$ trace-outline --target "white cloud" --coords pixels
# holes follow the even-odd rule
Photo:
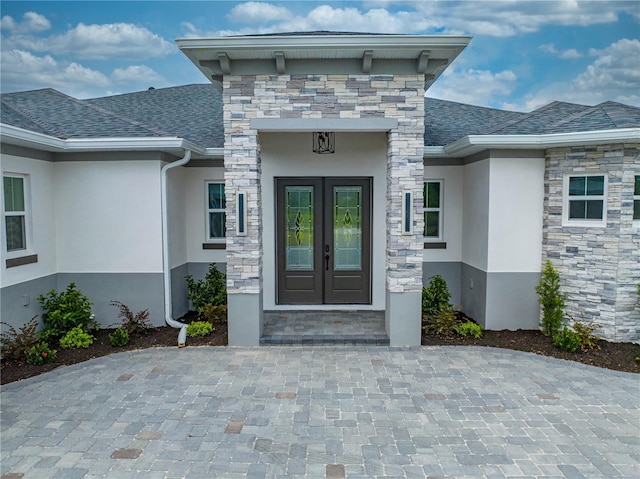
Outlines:
[[[551,42],[550,44],[544,44],[539,47],[540,50],[544,52],[549,53],[561,59],[573,59],[582,58],[584,55],[579,52],[576,49],[558,50]]]
[[[291,18],[292,14],[287,8],[274,5],[269,3],[257,2],[247,2],[235,5],[227,16],[229,20],[239,23],[251,24],[256,23],[262,23],[280,20],[285,20]]]
[[[2,80],[2,86],[4,91],[14,91],[44,88],[54,88],[76,97],[88,97],[100,92],[111,83],[109,78],[102,73],[85,67],[75,62],[66,63],[58,62],[49,55],[41,56],[36,56],[29,52],[18,50],[1,52]]]
[[[505,100],[514,89],[517,79],[516,75],[511,70],[506,70],[496,73],[490,71],[469,69],[461,71],[451,68],[443,73],[439,80],[427,91],[427,97],[436,98],[476,105],[490,105],[496,107],[503,106]]]
[[[622,39],[603,49],[591,49],[589,55],[597,58],[572,80],[568,82],[556,83],[548,85],[526,98],[524,103],[526,110],[534,109],[555,100],[559,100],[590,105],[596,104],[606,100],[611,100],[633,105],[640,106],[640,68],[640,41],[636,39]]]
[[[134,66],[130,66],[126,68],[116,68],[111,75],[111,79],[116,83],[133,83],[137,84],[142,83],[152,85],[157,87],[166,85],[169,83],[164,78],[151,68],[145,65],[136,65]]]
[[[176,47],[162,38],[143,27],[127,23],[120,23],[96,25],[86,25],[81,23],[62,34],[45,37],[37,37],[30,35],[17,35],[8,37],[4,42],[6,47],[49,53],[57,55],[67,55],[74,58],[83,59],[133,59],[137,60],[163,56],[176,51]]]
[[[23,16],[23,22],[17,22],[10,16],[4,16],[0,21],[0,27],[4,30],[10,31],[13,33],[28,33],[41,32],[51,28],[51,24],[47,18],[35,12],[26,12]]]

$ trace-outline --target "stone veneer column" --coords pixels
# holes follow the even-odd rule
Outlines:
[[[424,140],[424,82],[419,77],[406,81],[404,88],[415,88],[419,93],[414,97],[408,97],[405,105],[399,105],[396,111],[387,110],[387,115],[398,117],[398,128],[388,133],[387,174],[387,196],[386,303],[385,322],[391,345],[419,345],[421,341],[421,305],[423,250],[423,235],[424,219],[422,214],[423,198],[424,167],[423,162]],[[413,235],[402,235],[402,209],[403,193],[407,190],[413,191]]]
[[[262,329],[262,242],[261,170],[258,132],[251,129],[250,122],[253,118],[358,119],[366,126],[367,118],[398,118],[398,128],[389,133],[387,193],[387,300],[386,317],[391,343],[397,345],[420,344],[420,297],[422,285],[423,218],[422,213],[424,106],[424,75],[368,75],[334,74],[328,75],[263,75],[225,76],[223,83],[225,142],[225,178],[227,205],[227,281],[229,304],[229,343],[233,345],[258,344]],[[249,228],[247,237],[236,237],[235,195],[239,189],[249,193]],[[404,187],[414,190],[414,235],[401,236],[401,194]]]
[[[257,131],[250,128],[250,111],[256,109],[251,106],[254,95],[255,76],[230,76],[224,79],[223,88],[225,143],[224,148],[225,188],[227,213],[226,222],[226,236],[229,345],[258,345],[263,326],[262,277],[263,245],[262,235],[261,178],[261,165]],[[237,214],[236,207],[236,195],[239,190],[247,193],[247,236],[236,235]]]
[[[545,183],[545,202],[543,222],[543,263],[549,258],[560,273],[562,290],[568,295],[566,306],[568,315],[576,320],[584,320],[600,326],[597,334],[609,340],[620,341],[638,341],[640,337],[640,312],[636,304],[637,299],[636,290],[640,277],[640,231],[633,227],[633,198],[634,176],[640,174],[640,145],[600,145],[591,147],[561,148],[548,150],[546,154]],[[579,227],[563,225],[563,179],[566,174],[601,173],[607,175],[607,221],[605,227]]]

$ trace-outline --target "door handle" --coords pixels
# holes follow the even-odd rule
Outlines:
[[[328,271],[329,271],[329,265],[330,255],[326,254],[328,255],[325,255],[325,270]]]

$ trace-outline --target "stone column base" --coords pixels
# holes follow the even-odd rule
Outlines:
[[[255,294],[228,294],[228,340],[229,346],[259,346],[260,338],[263,332],[263,303],[262,292]]]
[[[394,293],[386,292],[385,326],[387,334],[389,337],[391,346],[412,346],[421,344],[421,292],[409,293]]]

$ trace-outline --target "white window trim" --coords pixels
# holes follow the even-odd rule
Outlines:
[[[640,228],[640,219],[634,219],[633,222],[633,227],[636,228]],[[634,205],[636,201],[640,201],[640,194],[636,195],[635,193],[633,196]],[[635,192],[635,179],[639,177],[640,177],[640,175],[634,175],[634,181],[632,185],[632,191]],[[633,217],[633,204],[632,206],[632,219]]]
[[[210,227],[209,220],[210,222],[210,217],[209,213],[214,212],[222,212],[228,214],[226,208],[220,208],[210,209],[208,205],[209,205],[209,184],[225,184],[225,180],[205,180],[204,197],[205,213],[204,224],[205,228],[204,233],[204,243],[215,244],[226,244],[226,237],[218,238],[209,238]]]
[[[570,227],[605,227],[607,222],[608,184],[608,176],[606,172],[596,172],[592,173],[580,172],[573,172],[571,173],[566,173],[563,178],[563,205],[562,218],[563,226]],[[569,219],[569,202],[570,198],[573,200],[603,200],[603,215],[602,219]],[[569,182],[570,178],[581,177],[592,177],[595,176],[604,176],[604,188],[603,195],[569,196]]]
[[[0,240],[2,241],[2,249],[7,260],[10,259],[18,258],[35,254],[33,246],[32,224],[31,203],[31,188],[30,175],[26,174],[9,172],[2,173],[3,180],[2,189],[2,194],[0,200],[2,203],[2,236]],[[13,212],[7,212],[5,208],[4,199],[4,177],[23,178],[23,184],[24,203],[25,209],[23,213],[18,215]],[[7,243],[5,221],[5,216],[24,216],[25,232],[25,248],[8,252]]]
[[[439,183],[440,187],[439,191],[440,195],[439,208],[428,208],[423,206],[422,210],[423,216],[425,212],[431,212],[435,211],[439,212],[439,223],[438,227],[439,237],[431,237],[423,236],[424,243],[433,242],[440,242],[444,241],[444,179],[434,179],[428,178],[424,179],[423,183]],[[426,203],[426,198],[423,199],[423,204]]]

